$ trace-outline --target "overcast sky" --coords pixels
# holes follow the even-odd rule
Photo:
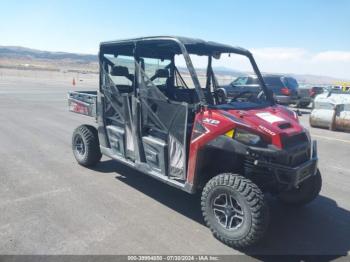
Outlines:
[[[253,52],[262,71],[274,72],[324,75],[350,79],[350,1],[346,0],[270,1],[247,1],[229,0],[225,1],[183,0],[172,1],[162,0],[144,1],[90,0],[29,0],[25,1],[1,0],[0,7],[0,45],[17,45],[44,50],[86,53],[97,53],[98,43],[102,41],[139,36],[158,35],[177,35],[201,38],[248,48]]]

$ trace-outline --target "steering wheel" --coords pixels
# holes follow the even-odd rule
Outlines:
[[[233,101],[241,97],[246,94],[249,94],[253,95],[255,94],[251,91],[244,91],[242,92],[241,92],[232,98],[232,102]]]

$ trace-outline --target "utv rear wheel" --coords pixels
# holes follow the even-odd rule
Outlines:
[[[221,174],[211,179],[206,185],[202,193],[201,203],[204,220],[213,233],[219,240],[228,245],[235,248],[244,248],[257,242],[265,233],[268,223],[268,208],[265,201],[264,196],[260,189],[250,180],[238,175],[228,174]]]
[[[302,206],[307,204],[311,202],[318,196],[322,186],[322,180],[321,175],[319,170],[317,170],[317,173],[313,176],[310,177],[301,183],[298,188],[295,188],[289,191],[284,192],[279,195],[278,199],[285,204],[289,205],[298,206]]]
[[[98,133],[95,127],[86,125],[82,125],[75,129],[73,134],[72,141],[72,147],[73,153],[77,161],[80,165],[87,166],[92,166],[98,163],[102,156],[99,146]]]

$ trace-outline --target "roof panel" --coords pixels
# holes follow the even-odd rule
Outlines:
[[[150,36],[148,37],[142,37],[130,39],[126,39],[106,42],[102,42],[100,45],[100,49],[103,53],[107,50],[116,50],[120,51],[124,53],[126,52],[132,54],[133,46],[137,44],[141,49],[148,50],[147,55],[152,48],[154,53],[167,55],[174,54],[179,54],[182,52],[176,42],[182,43],[190,54],[207,55],[213,52],[217,52],[236,53],[246,55],[251,53],[247,50],[239,47],[235,47],[228,45],[223,44],[210,41],[206,41],[199,39],[185,37],[173,36]]]

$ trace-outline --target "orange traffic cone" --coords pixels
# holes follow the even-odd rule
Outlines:
[[[75,78],[73,78],[72,85],[75,86],[76,84]]]

